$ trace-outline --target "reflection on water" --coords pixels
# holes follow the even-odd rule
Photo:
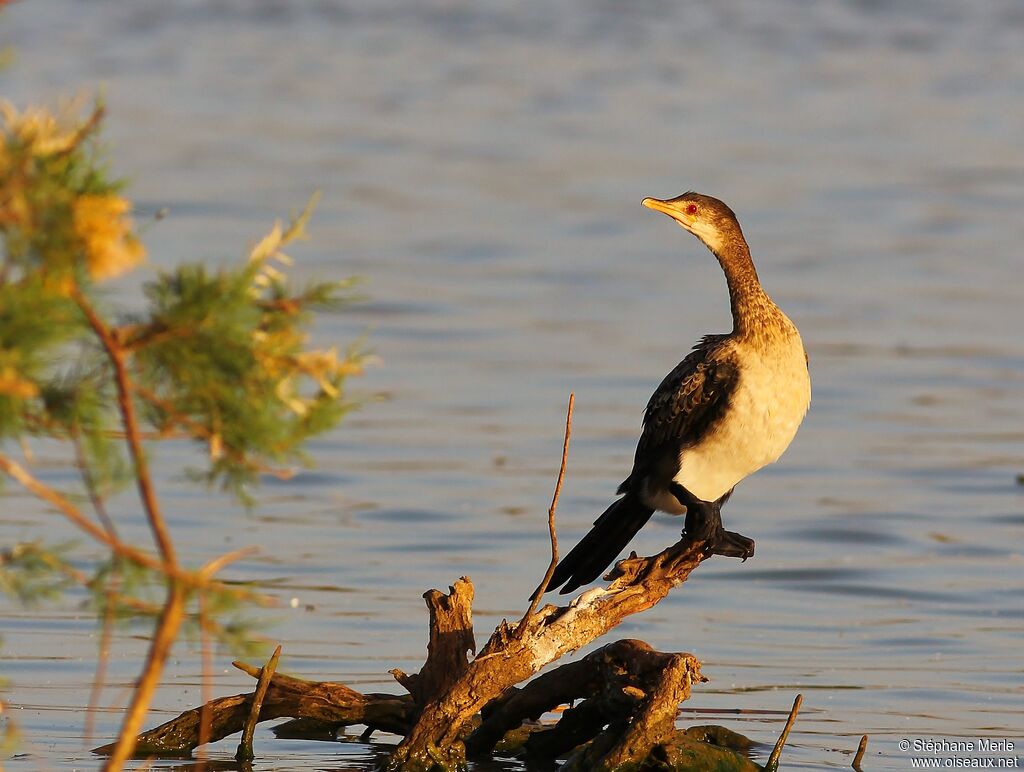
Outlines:
[[[583,533],[629,467],[642,406],[658,381],[701,334],[729,328],[724,283],[714,260],[691,238],[639,207],[640,198],[696,189],[724,197],[739,214],[767,289],[800,325],[810,354],[816,396],[802,431],[782,463],[743,483],[727,509],[725,522],[759,542],[753,562],[713,561],[664,604],[622,625],[621,634],[700,656],[710,679],[685,707],[684,722],[722,723],[770,746],[797,691],[806,703],[785,757],[792,767],[848,767],[860,733],[870,733],[869,768],[904,768],[899,737],[1021,737],[1024,493],[1014,477],[1024,470],[1024,353],[1021,304],[1024,62],[1019,55],[1024,14],[1016,1],[811,4],[736,0],[694,7],[661,3],[475,3],[147,3],[22,3],[4,9],[0,29],[18,59],[0,75],[7,98],[39,101],[102,81],[110,108],[109,138],[143,213],[171,209],[145,236],[155,263],[235,257],[275,217],[299,207],[313,187],[325,190],[310,241],[295,252],[306,276],[363,275],[371,302],[321,325],[323,341],[345,343],[366,329],[382,363],[360,383],[370,400],[340,431],[314,444],[317,471],[266,485],[255,514],[186,487],[174,475],[190,451],[172,444],[160,452],[165,500],[181,550],[195,563],[242,544],[263,544],[264,555],[230,571],[231,578],[256,580],[283,600],[270,635],[284,644],[283,670],[377,690],[395,689],[385,671],[419,667],[426,639],[420,592],[469,573],[477,584],[477,633],[520,611],[547,559],[544,513],[558,463],[565,399],[577,392],[575,429],[558,521],[565,544]],[[97,631],[72,600],[66,607],[30,613],[2,607],[3,666],[26,744],[11,770],[87,766],[81,711],[92,675]],[[263,729],[256,739],[261,769],[370,769],[380,753],[373,747],[276,741]],[[160,721],[200,701],[198,655],[181,644],[150,721]],[[137,631],[124,631],[111,664],[104,704],[122,705],[145,646]],[[32,537],[48,515],[27,496],[5,497],[0,528],[3,543]],[[661,516],[637,538],[636,550],[654,551],[675,538],[680,522]],[[222,695],[250,688],[221,653],[213,687]],[[117,710],[99,716],[100,735],[116,732]],[[233,741],[214,751],[229,760]]]

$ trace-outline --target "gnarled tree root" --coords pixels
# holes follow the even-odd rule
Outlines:
[[[482,723],[465,741],[467,752],[472,758],[488,754],[507,732],[518,727],[526,720],[533,720],[565,703],[581,701],[577,706],[566,710],[554,728],[533,732],[525,744],[525,750],[532,755],[549,758],[559,757],[581,744],[597,737],[606,725],[629,719],[631,732],[651,734],[654,723],[660,733],[667,718],[667,734],[672,732],[678,704],[688,697],[691,684],[703,680],[697,660],[689,654],[666,654],[658,652],[642,641],[627,639],[603,646],[577,662],[564,665],[533,680],[521,689],[511,689],[484,709]],[[654,722],[640,718],[656,716]]]

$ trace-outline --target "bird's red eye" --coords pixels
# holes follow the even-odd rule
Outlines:
[[[690,202],[686,208],[686,213],[692,216],[697,214],[698,208],[696,204]]]

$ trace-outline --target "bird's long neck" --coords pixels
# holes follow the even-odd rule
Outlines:
[[[781,313],[764,291],[761,285],[747,245],[742,236],[736,236],[727,240],[715,253],[726,276],[734,325],[733,335],[740,337],[748,337],[756,334],[772,324]]]

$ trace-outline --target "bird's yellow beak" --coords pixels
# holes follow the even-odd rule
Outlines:
[[[642,199],[642,206],[661,212],[670,216],[678,215],[678,210],[674,209],[670,203],[666,201],[650,197]]]
[[[688,215],[673,201],[660,200],[655,198],[647,197],[641,202],[644,207],[666,214],[688,230],[694,218]]]

